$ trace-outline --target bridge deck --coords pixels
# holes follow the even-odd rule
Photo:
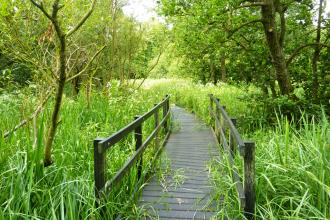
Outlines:
[[[209,179],[209,172],[208,165],[212,158],[217,156],[218,152],[215,139],[210,128],[195,118],[195,116],[178,107],[172,107],[174,122],[174,130],[169,139],[165,147],[162,157],[162,174],[151,178],[150,182],[145,186],[140,200],[140,204],[145,211],[146,218],[167,219],[210,219],[214,214],[214,210],[216,203],[211,196],[212,188]]]

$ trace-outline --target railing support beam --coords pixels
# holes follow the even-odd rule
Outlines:
[[[106,157],[104,151],[102,150],[102,146],[99,145],[99,143],[104,139],[100,138],[96,138],[93,142],[94,148],[94,170],[95,188],[95,192],[96,198],[100,198],[100,193],[103,188],[105,184],[105,175]]]
[[[169,100],[168,100],[164,103],[163,108],[163,118],[165,118],[169,109]],[[168,131],[168,126],[167,119],[164,124],[164,130],[166,134]],[[168,96],[170,95],[166,95],[165,100]]]
[[[235,143],[236,144],[234,140],[234,137],[231,131],[230,132],[229,142],[230,146],[230,151],[232,155],[233,158],[235,158],[236,152],[236,147]],[[231,120],[234,126],[237,128],[237,119],[235,118],[231,118]]]
[[[154,116],[155,126],[154,124],[155,129],[158,127],[159,123],[159,115],[158,111],[159,113],[158,109],[157,112],[156,110]],[[160,141],[159,140],[159,133],[157,132],[155,139],[155,145],[157,150],[156,151],[158,150]],[[154,106],[157,106],[157,104],[154,104]]]
[[[255,147],[255,143],[250,141],[246,141],[245,144],[244,165],[244,189],[246,200],[245,206],[244,209],[244,214],[246,218],[250,220],[254,219],[255,207],[255,202],[256,204],[255,197]]]
[[[140,124],[140,125],[136,127],[134,135],[135,139],[135,150],[137,151],[142,145],[142,124]],[[137,176],[138,180],[140,180],[142,172],[142,168],[143,158],[142,155],[138,163],[137,168]],[[135,116],[134,118],[135,120],[139,118],[141,116]]]

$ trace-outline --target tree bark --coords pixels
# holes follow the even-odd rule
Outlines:
[[[278,34],[276,27],[276,15],[275,17],[276,9],[280,7],[278,5],[274,6],[275,0],[265,0],[266,4],[261,7],[264,31],[266,36],[268,47],[272,58],[272,62],[276,72],[276,76],[282,95],[289,95],[293,90],[288,71],[284,54],[282,46],[283,36]],[[280,4],[277,0],[275,4]]]
[[[44,166],[48,166],[52,164],[53,162],[51,158],[51,150],[54,139],[55,138],[56,130],[58,126],[58,120],[61,107],[64,89],[65,84],[66,80],[66,40],[64,35],[60,32],[59,34],[58,32],[59,42],[59,55],[58,53],[59,61],[58,60],[59,71],[58,69],[59,75],[58,86],[55,101],[54,107],[52,115],[51,125],[50,126],[49,131],[46,142],[44,158]]]
[[[315,42],[316,44],[313,56],[312,63],[312,78],[313,76],[312,85],[312,93],[314,100],[317,100],[318,99],[319,89],[318,62],[320,57],[321,46],[320,48],[321,30],[322,14],[323,0],[320,0],[319,3],[318,17],[317,28],[317,34]]]
[[[217,82],[215,71],[215,67],[213,59],[211,59],[210,64],[210,80],[213,81],[213,84],[216,84]]]
[[[224,54],[222,57],[221,55],[221,78],[222,82],[226,82],[227,78],[226,69],[226,65],[225,60],[226,58]]]

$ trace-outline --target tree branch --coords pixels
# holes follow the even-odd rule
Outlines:
[[[94,60],[106,47],[106,46],[107,45],[103,46],[100,50],[96,52],[89,62],[87,64],[85,67],[85,68],[75,75],[71,77],[66,80],[67,82],[70,81],[79,76],[86,71],[91,64]]]
[[[52,19],[50,19],[54,22],[56,20],[57,14],[60,9],[59,2],[59,0],[55,0],[52,7],[53,7],[52,16],[51,14]]]
[[[227,38],[231,38],[235,33],[244,27],[254,23],[262,22],[261,23],[264,21],[261,19],[257,19],[255,20],[254,20],[247,22],[243,24],[237,28],[233,30],[231,30],[230,29],[229,34]]]
[[[154,65],[149,69],[146,75],[146,78],[145,76],[139,85],[136,89],[137,90],[140,88],[148,77],[149,73],[158,65],[160,58],[163,52],[161,52],[158,56],[156,61]]]
[[[288,58],[286,62],[287,66],[291,63],[296,56],[299,55],[300,51],[308,47],[311,47],[320,46],[320,48],[325,47],[330,48],[330,45],[319,43],[308,43],[310,44],[306,44],[299,47],[295,49],[295,50],[292,55]]]
[[[92,13],[94,9],[96,2],[96,0],[93,0],[92,4],[89,10],[79,22],[74,28],[69,31],[66,35],[68,37],[70,36],[78,30],[86,21],[90,16]]]
[[[51,96],[53,89],[54,88],[50,88],[46,93],[46,95],[40,104],[36,109],[33,114],[32,114],[27,118],[23,120],[17,125],[14,128],[9,131],[5,132],[3,137],[6,138],[12,133],[14,132],[25,125],[30,121],[34,119],[42,110],[45,105]]]
[[[249,2],[251,3],[246,3],[239,6],[234,9],[236,9],[250,7],[265,6],[268,4],[264,2]]]
[[[39,4],[35,1],[34,0],[30,0],[31,3],[41,10],[44,15],[50,20],[52,20],[52,17],[51,16],[45,9],[42,2]]]
[[[236,45],[238,45],[244,50],[248,52],[249,50],[244,44],[235,39],[232,40],[238,44]]]

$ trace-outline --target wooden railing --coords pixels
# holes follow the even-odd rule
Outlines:
[[[254,219],[255,211],[255,147],[255,143],[250,141],[243,141],[236,127],[236,119],[229,117],[225,106],[221,106],[219,99],[210,94],[210,105],[209,109],[211,117],[214,122],[213,128],[217,138],[218,142],[223,146],[224,150],[227,154],[229,165],[232,171],[232,176],[235,183],[239,198],[240,198],[241,208],[242,206],[244,210],[244,214],[247,219]],[[241,178],[237,170],[234,165],[234,160],[236,153],[238,147],[240,156],[244,159],[244,173],[243,175],[244,179],[242,184]]]
[[[163,101],[156,105],[148,112],[141,116],[136,116],[132,122],[109,137],[107,138],[98,138],[94,140],[94,168],[95,190],[95,194],[98,201],[102,196],[106,196],[116,184],[120,182],[125,175],[128,174],[137,161],[137,170],[138,182],[141,178],[142,170],[142,158],[143,154],[153,139],[155,139],[160,146],[157,150],[156,154],[154,158],[158,156],[168,137],[170,132],[168,121],[170,117],[169,102],[170,97],[166,96]],[[135,153],[127,160],[123,166],[110,180],[106,180],[106,152],[110,149],[117,143],[133,131],[134,131],[135,145]],[[143,143],[142,134],[142,124],[152,116],[154,116],[155,126],[154,130],[151,133]],[[159,144],[159,134],[162,127],[166,133],[162,144]],[[160,109],[162,109],[163,116],[161,122],[159,115]]]

